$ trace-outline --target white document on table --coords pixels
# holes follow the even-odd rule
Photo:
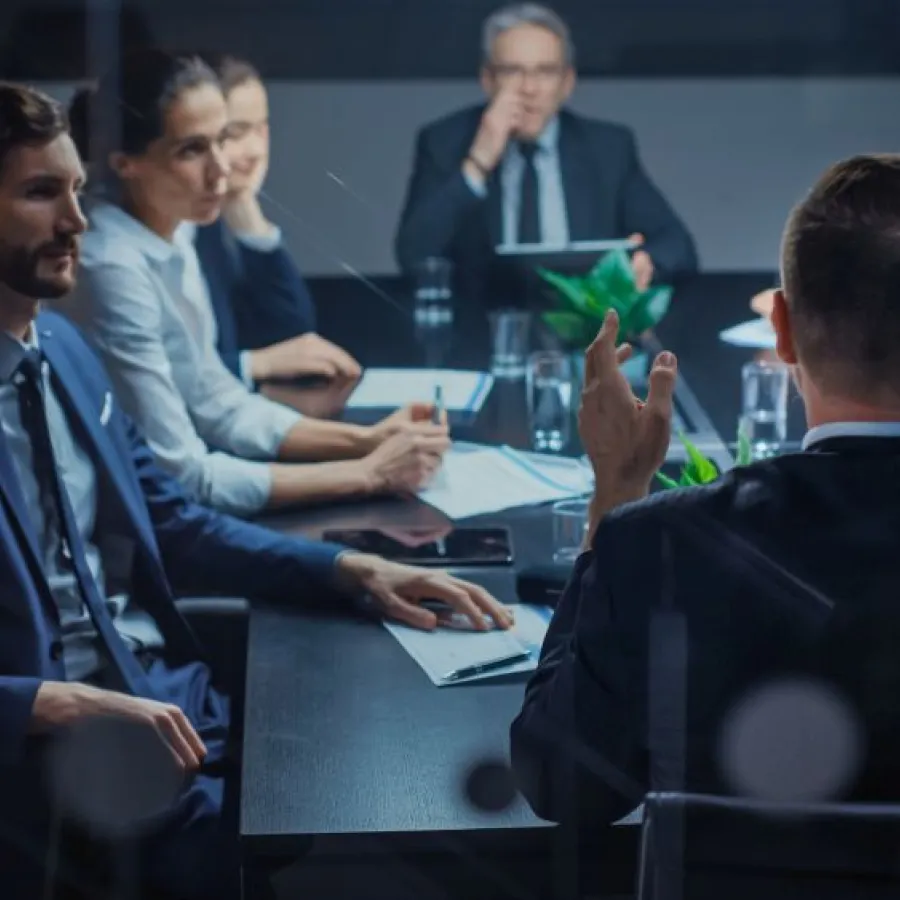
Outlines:
[[[492,447],[469,444],[461,445],[454,444],[444,458],[439,479],[419,494],[420,499],[439,510],[452,520],[501,511],[516,507],[550,502],[582,495],[591,490],[581,463],[573,461],[571,467],[559,467],[559,471],[553,471],[551,461],[544,464],[533,462],[534,454],[525,454],[508,447]]]
[[[432,403],[434,399],[436,386],[441,386],[444,406],[448,411],[479,412],[493,385],[493,376],[484,372],[456,370],[367,368],[360,382],[348,400],[347,407],[351,409],[392,409],[416,402]]]
[[[770,321],[766,318],[759,317],[739,324],[722,331],[719,336],[723,342],[739,347],[755,349],[775,349],[775,333]]]
[[[513,607],[516,624],[508,631],[496,630],[481,632],[441,628],[428,633],[399,623],[385,621],[384,625],[428,676],[432,683],[440,687],[486,680],[534,670],[537,666],[541,649],[552,615],[552,608],[540,606],[517,605]],[[528,652],[528,658],[501,668],[456,680],[449,680],[445,677],[453,671],[522,652]]]

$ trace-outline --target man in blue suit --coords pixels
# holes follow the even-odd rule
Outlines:
[[[227,102],[230,122],[223,149],[230,163],[229,190],[220,219],[197,230],[196,247],[218,325],[217,350],[227,367],[250,386],[269,380],[289,380],[308,375],[355,381],[362,373],[357,362],[345,351],[315,333],[316,315],[314,303],[304,279],[282,241],[280,229],[267,219],[258,200],[268,171],[270,146],[268,95],[259,73],[248,62],[229,56],[206,55],[205,59],[217,74]]]
[[[81,235],[86,227],[77,198],[85,178],[61,108],[45,94],[0,83],[0,592],[0,879],[4,896],[38,897],[42,860],[48,851],[55,798],[45,790],[45,750],[55,737],[95,717],[114,718],[148,729],[166,744],[189,780],[173,806],[155,821],[140,845],[141,881],[180,898],[226,898],[236,895],[236,827],[223,816],[223,780],[208,767],[223,759],[229,724],[229,700],[213,688],[197,642],[173,602],[173,591],[283,599],[330,592],[367,595],[387,614],[427,627],[436,624],[417,602],[428,597],[442,598],[483,626],[483,611],[508,627],[510,615],[481,589],[446,575],[398,565],[337,546],[294,539],[215,513],[190,501],[176,482],[159,470],[138,431],[117,406],[103,368],[73,326],[54,314],[38,313],[39,298],[59,298],[73,287]]]

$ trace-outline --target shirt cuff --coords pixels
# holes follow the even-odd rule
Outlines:
[[[281,229],[277,226],[273,226],[272,230],[267,235],[254,235],[243,233],[235,233],[235,239],[242,244],[250,249],[262,252],[270,252],[281,246],[282,240],[282,234]]]
[[[463,177],[468,187],[477,198],[484,199],[487,195],[487,187],[485,183],[476,181],[464,168],[462,172]]]
[[[252,371],[252,351],[246,350],[240,352],[238,363],[239,378],[247,388],[255,391],[256,385],[251,373]]]

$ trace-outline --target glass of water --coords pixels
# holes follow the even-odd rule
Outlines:
[[[749,442],[752,459],[763,459],[777,455],[786,440],[787,432],[787,403],[790,377],[788,367],[778,362],[755,361],[745,364],[742,370],[742,412],[739,429],[741,434]]]
[[[491,371],[495,376],[507,378],[520,378],[525,374],[530,338],[531,314],[525,311],[504,309],[492,312],[489,316],[492,344]]]
[[[563,500],[554,504],[552,508],[552,515],[554,550],[553,558],[555,562],[573,562],[578,556],[583,546],[589,523],[589,500]]]
[[[570,360],[565,354],[549,351],[534,353],[528,358],[527,375],[527,397],[529,421],[533,447],[539,451],[561,452],[569,442],[571,422],[572,375]]]
[[[452,297],[452,282],[453,266],[451,262],[443,258],[429,257],[417,264],[414,269],[415,283],[414,293],[415,303],[415,320],[418,325],[431,326],[448,324],[453,320]]]

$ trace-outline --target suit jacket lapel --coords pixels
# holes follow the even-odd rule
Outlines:
[[[597,237],[593,211],[596,196],[595,187],[596,181],[595,174],[585,152],[584,143],[577,124],[569,114],[562,112],[560,116],[560,126],[558,142],[558,155],[566,206],[570,240],[589,240]]]
[[[156,548],[155,539],[149,528],[145,511],[138,507],[133,484],[129,480],[121,462],[117,457],[115,449],[101,422],[102,406],[94,403],[87,391],[78,389],[83,382],[76,368],[76,362],[69,357],[63,344],[54,340],[51,331],[41,331],[40,346],[49,363],[53,377],[54,390],[67,413],[72,427],[86,439],[88,451],[98,469],[98,475],[109,479],[118,498],[123,504],[136,533],[148,548]]]

